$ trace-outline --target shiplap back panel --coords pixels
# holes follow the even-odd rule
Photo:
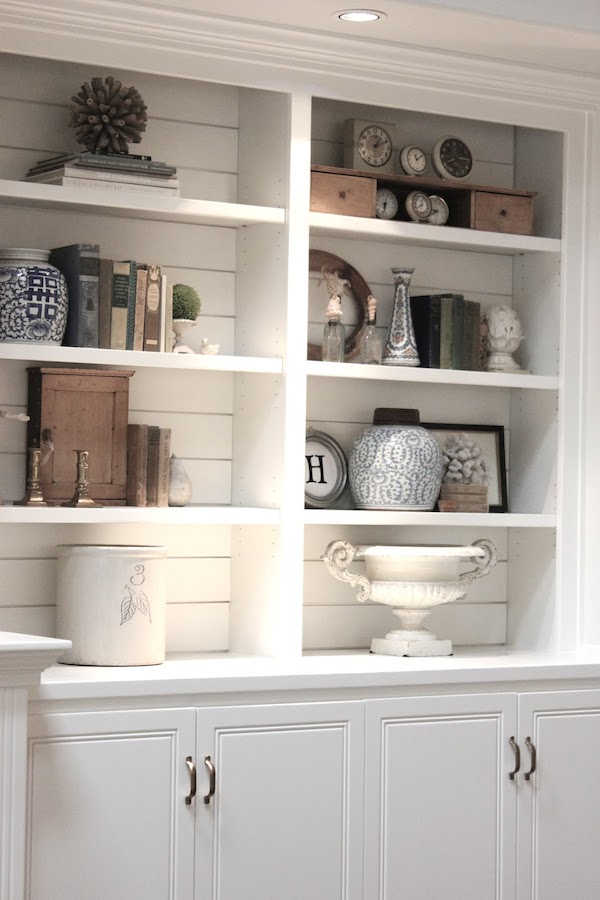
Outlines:
[[[113,69],[110,73],[127,85],[136,85],[148,108],[148,124],[139,151],[177,166],[183,195],[214,200],[235,201],[237,190],[237,130],[239,94],[236,88]],[[69,117],[68,102],[84,82],[95,76],[107,74],[94,67],[6,55],[0,61],[0,115],[3,151],[0,155],[0,177],[21,178],[31,164],[39,160],[65,151],[72,152],[78,149],[74,130],[68,126]],[[23,100],[26,104],[27,115],[23,115]]]
[[[349,588],[331,578],[319,558],[329,540],[341,538],[361,543],[470,542],[478,537],[492,537],[499,549],[499,564],[490,576],[470,587],[468,598],[434,610],[427,625],[458,645],[506,643],[507,626],[508,580],[505,529],[471,534],[469,530],[436,529],[435,534],[422,529],[318,528],[306,528],[303,642],[306,649],[368,647],[372,636],[383,636],[396,622],[391,612],[374,604],[360,605]],[[491,306],[513,304],[514,265],[512,256],[447,249],[433,252],[429,248],[319,236],[311,238],[311,248],[341,256],[361,274],[378,301],[377,323],[384,340],[391,320],[394,296],[393,266],[414,267],[410,290],[411,296],[452,290],[481,303],[482,316]],[[491,424],[504,426],[507,449],[510,445],[511,392],[470,387],[351,381],[340,383],[317,377],[309,378],[307,424],[336,438],[347,455],[356,437],[372,422],[373,408],[381,406],[417,408],[423,421],[459,424]],[[399,148],[410,143],[418,144],[428,155],[427,177],[437,177],[431,166],[431,150],[436,139],[444,134],[459,134],[473,151],[472,183],[514,187],[514,129],[509,126],[430,116],[404,110],[379,109],[318,99],[313,104],[312,164],[343,166],[344,120],[348,117],[396,124]],[[311,272],[309,296],[309,341],[320,344],[327,298],[318,272]],[[362,319],[351,297],[343,297],[343,323],[349,328]],[[338,505],[352,506],[348,489]]]
[[[420,113],[410,110],[381,108],[349,103],[334,103],[325,99],[316,98],[313,102],[313,122],[312,163],[318,165],[343,166],[344,123],[346,119],[359,119],[371,122],[390,123],[396,126],[399,150],[407,144],[418,144],[428,156],[428,165],[424,177],[437,177],[431,165],[431,151],[436,140],[443,135],[456,134],[466,141],[473,155],[473,167],[470,179],[473,183],[507,187],[513,187],[514,171],[514,129],[510,126]],[[401,88],[399,88],[398,105],[402,105]]]
[[[231,528],[122,526],[52,526],[3,526],[0,556],[0,629],[54,635],[56,546],[61,543],[143,543],[167,545],[169,553],[167,639],[168,651],[228,650],[229,620]],[[0,246],[51,247],[83,241],[97,242],[104,257],[159,263],[170,283],[191,283],[201,294],[202,306],[199,323],[186,333],[186,341],[196,350],[203,336],[220,344],[222,353],[233,354],[237,239],[235,229],[133,220],[95,214],[0,207]],[[113,70],[110,74],[137,87],[148,107],[149,123],[139,148],[134,150],[177,165],[182,196],[236,202],[239,92],[236,88]],[[130,385],[130,420],[172,428],[172,450],[182,459],[193,484],[192,503],[229,504],[232,496],[231,473],[234,375],[137,369]],[[14,56],[0,56],[0,178],[21,179],[32,164],[53,154],[80,149],[68,121],[68,100],[90,77],[109,74],[92,67]],[[26,424],[0,419],[0,500],[6,502],[22,497],[25,487]],[[15,412],[27,411],[26,363],[6,362],[0,372],[0,405]]]
[[[356,598],[356,590],[332,577],[320,558],[331,541],[342,539],[354,544],[374,544],[463,543],[467,546],[482,536],[492,540],[498,552],[498,563],[489,575],[470,584],[466,597],[433,610],[425,627],[461,646],[506,643],[509,598],[507,552],[507,530],[498,528],[481,530],[465,528],[458,532],[450,528],[436,529],[435,534],[423,527],[411,527],[333,526],[307,526],[305,534],[303,645],[306,650],[338,649],[348,647],[359,649],[369,648],[372,637],[383,637],[388,630],[399,626],[391,610],[375,603],[361,603]],[[365,562],[355,562],[350,567],[355,574],[366,574]],[[466,563],[463,572],[472,567]]]
[[[56,575],[57,545],[74,543],[159,545],[167,547],[167,647],[169,651],[228,650],[231,538],[230,527],[137,526],[133,529],[123,525],[87,526],[83,529],[75,525],[55,526],[48,528],[42,526],[16,525],[4,529],[0,558],[1,587],[0,594],[0,621],[2,629],[26,633],[55,635]]]

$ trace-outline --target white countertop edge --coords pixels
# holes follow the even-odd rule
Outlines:
[[[213,694],[339,689],[411,687],[423,685],[477,685],[504,682],[600,679],[600,649],[578,654],[525,653],[500,650],[496,653],[473,651],[457,652],[453,657],[435,658],[398,658],[374,655],[367,652],[309,655],[290,661],[225,654],[177,656],[158,666],[108,667],[53,665],[42,674],[41,683],[30,690],[30,700],[37,701]]]
[[[70,641],[56,639],[32,635],[0,631],[0,687],[9,687],[28,686],[38,684],[42,671],[54,664],[63,651],[70,647]]]

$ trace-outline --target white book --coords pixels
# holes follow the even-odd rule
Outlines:
[[[176,197],[180,197],[180,191],[178,187],[172,187],[153,184],[143,184],[127,182],[108,181],[92,178],[84,178],[65,176],[60,176],[54,180],[45,180],[41,183],[87,189],[100,190],[106,192],[136,192],[160,194],[164,196]]]
[[[165,352],[167,339],[166,328],[167,297],[168,291],[166,275],[161,275],[160,282],[160,294],[159,317],[158,347],[159,351]]]
[[[89,167],[73,166],[68,164],[56,169],[27,176],[26,180],[47,183],[64,183],[60,181],[66,177],[84,180],[92,180],[152,185],[163,187],[179,187],[179,181],[176,176],[168,177],[159,176],[148,173],[138,173],[99,169]]]

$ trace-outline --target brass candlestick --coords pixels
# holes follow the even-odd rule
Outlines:
[[[24,496],[21,500],[13,502],[13,505],[24,506],[28,506],[45,507],[50,505],[44,500],[41,488],[40,475],[41,449],[37,448],[28,448],[28,472],[26,486],[26,492]]]
[[[64,507],[79,507],[96,508],[103,506],[91,498],[89,491],[89,480],[88,476],[89,462],[89,451],[85,450],[75,450],[77,457],[77,481],[75,493],[70,500],[61,504]]]

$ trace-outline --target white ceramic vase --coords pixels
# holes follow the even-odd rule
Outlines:
[[[193,489],[192,483],[181,460],[173,453],[170,458],[169,475],[168,503],[170,507],[179,507],[186,506],[191,501]]]
[[[442,640],[424,627],[424,621],[435,606],[453,601],[464,595],[469,584],[474,580],[487,574],[497,561],[496,547],[489,540],[481,539],[468,546],[354,546],[348,542],[341,540],[331,542],[322,557],[331,575],[337,579],[358,588],[358,600],[362,602],[369,600],[391,606],[401,626],[387,633],[384,638],[373,638],[371,645],[371,652],[388,655],[407,656],[429,656],[452,655],[451,640]],[[349,573],[348,568],[354,560],[365,560],[367,575]],[[461,572],[461,564],[472,561],[476,568]]]

